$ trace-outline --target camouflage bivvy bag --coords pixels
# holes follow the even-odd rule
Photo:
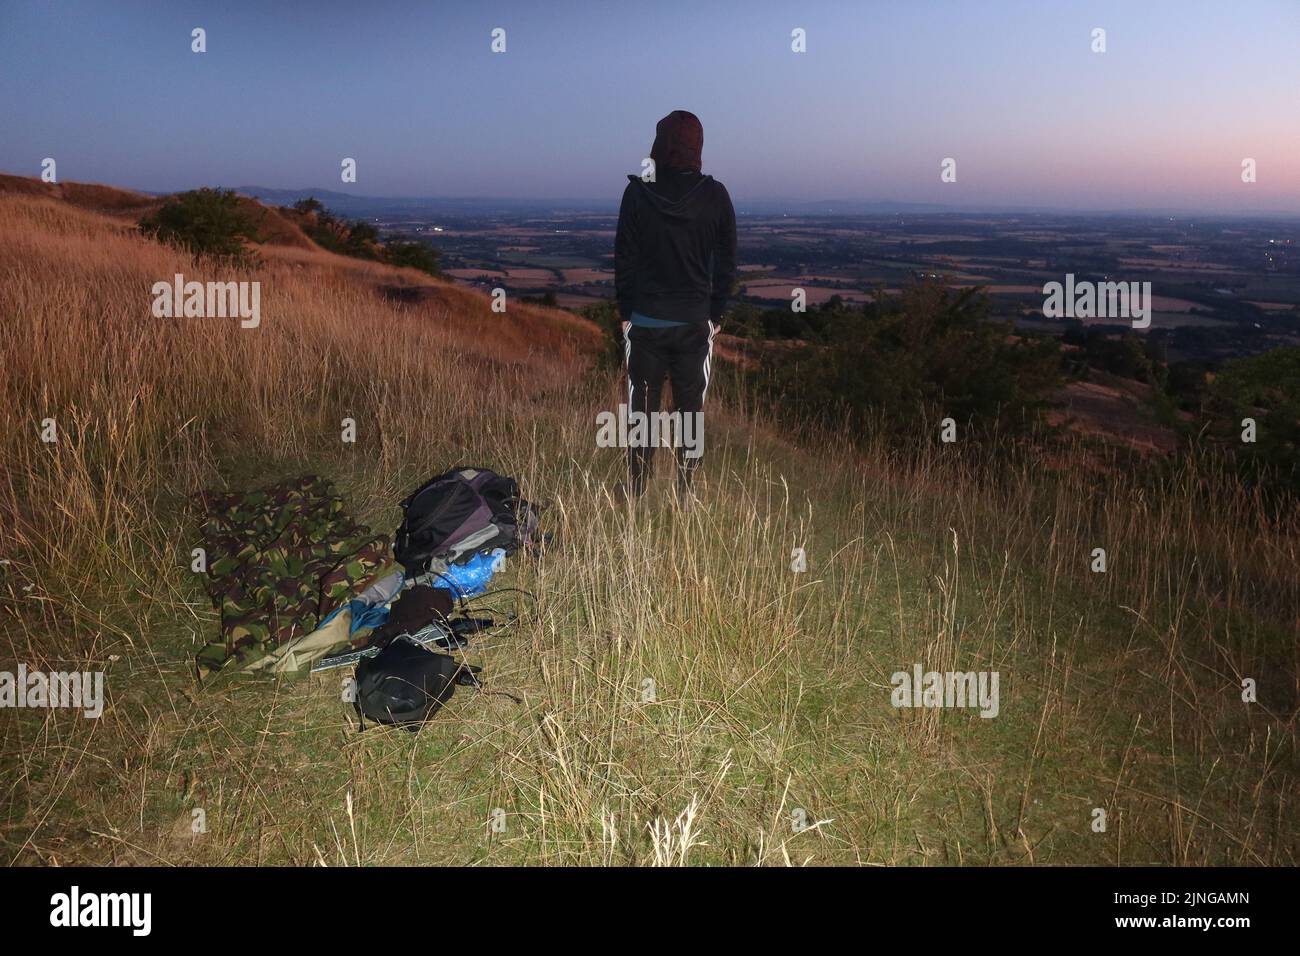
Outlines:
[[[309,475],[248,493],[206,493],[199,498],[205,514],[201,535],[208,562],[208,593],[220,614],[221,640],[206,644],[196,659],[201,674],[226,667],[244,668],[286,642],[313,632],[321,620],[383,575],[393,563],[388,537],[374,534],[351,518],[328,480]]]

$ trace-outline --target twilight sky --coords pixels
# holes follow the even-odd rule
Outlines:
[[[1170,207],[1224,211],[1300,211],[1300,0],[845,0],[841,2],[552,0],[548,3],[463,0],[248,2],[0,0],[0,171],[38,176],[43,157],[55,157],[60,178],[162,191],[206,185],[324,188],[366,195],[616,198],[649,149],[655,121],[674,108],[691,109],[704,121],[704,168],[725,182],[737,200],[846,198],[1102,209]],[[343,157],[357,159],[358,183],[339,182]],[[957,182],[940,183],[940,161],[957,159]],[[207,53],[190,52],[193,27],[207,30]],[[1258,182],[1241,183],[1241,162],[1257,161]],[[807,31],[807,53],[790,51],[794,28]],[[495,26],[506,30],[506,53],[489,49]],[[1091,52],[1094,27],[1106,29],[1106,53]]]

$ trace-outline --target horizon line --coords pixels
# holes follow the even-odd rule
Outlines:
[[[752,196],[735,199],[736,205],[760,205],[801,207],[866,205],[915,207],[911,212],[918,215],[985,214],[1028,214],[1186,216],[1191,215],[1213,218],[1249,218],[1253,216],[1300,219],[1300,207],[1239,210],[1191,206],[1113,206],[1094,208],[1065,205],[1058,206],[1038,203],[976,202],[969,204],[935,202],[930,200],[886,199],[875,197],[845,197],[806,199],[778,196]],[[454,202],[541,204],[557,205],[576,204],[605,206],[617,211],[619,200],[616,196],[588,197],[534,197],[483,194],[463,195],[432,195],[351,193],[335,188],[323,187],[202,184],[187,189],[212,188],[245,193],[260,199],[256,191],[331,195],[357,201]],[[50,185],[66,183],[107,186],[155,196],[166,196],[188,191],[184,189],[161,190],[77,180],[63,180]],[[14,173],[1,173],[42,182],[41,177]]]

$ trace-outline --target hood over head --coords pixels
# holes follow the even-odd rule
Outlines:
[[[655,164],[656,171],[672,172],[679,171],[700,171],[702,164],[703,130],[701,122],[693,113],[682,110],[675,110],[659,121],[656,126],[656,133],[650,155]]]

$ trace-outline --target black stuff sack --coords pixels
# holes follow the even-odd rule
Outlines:
[[[450,656],[431,651],[405,635],[394,639],[373,657],[362,659],[355,671],[356,707],[363,720],[404,726],[413,731],[423,722],[431,718],[452,696],[457,685],[478,686],[476,675],[480,668],[465,664]]]

